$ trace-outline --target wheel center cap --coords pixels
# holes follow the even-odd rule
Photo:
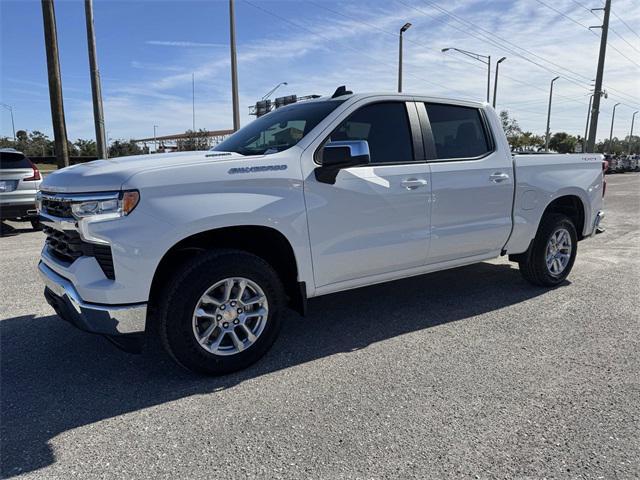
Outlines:
[[[237,318],[237,314],[235,310],[230,308],[227,309],[221,313],[223,320],[223,321],[230,322],[236,319]]]

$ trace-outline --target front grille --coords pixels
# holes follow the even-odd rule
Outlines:
[[[83,255],[83,242],[80,237],[79,233],[72,231],[60,231],[47,226],[43,226],[43,231],[47,236],[46,243],[51,254],[66,263],[73,263],[75,260]]]
[[[106,277],[110,279],[115,279],[115,274],[111,249],[109,245],[101,245],[84,242],[77,231],[60,231],[47,226],[43,226],[43,232],[47,235],[46,240],[47,248],[51,255],[65,263],[70,264],[82,256],[94,257],[100,266]]]
[[[69,202],[43,197],[42,200],[42,211],[47,214],[57,217],[62,218],[72,218],[71,206],[70,202]]]

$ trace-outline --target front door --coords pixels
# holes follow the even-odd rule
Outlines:
[[[315,281],[317,287],[423,265],[426,261],[429,239],[429,198],[430,192],[429,165],[424,160],[420,145],[413,143],[418,125],[415,106],[412,102],[390,101],[370,104],[356,108],[330,135],[329,141],[350,140],[366,140],[369,144],[371,165],[343,169],[339,172],[334,185],[318,182],[312,174],[304,184]]]

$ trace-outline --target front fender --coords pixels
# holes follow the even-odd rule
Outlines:
[[[93,224],[92,229],[97,235],[111,242],[117,281],[126,287],[127,293],[119,303],[148,301],[154,274],[162,258],[177,243],[196,234],[225,227],[248,226],[269,227],[281,233],[291,244],[296,259],[300,281],[313,286],[308,232],[299,161],[299,156],[277,154],[254,160],[243,160],[243,173],[230,172],[231,167],[238,167],[238,162],[214,162],[196,167],[188,165],[142,172],[129,179],[123,189],[137,188],[141,193],[140,202],[132,214],[116,221]],[[259,167],[275,163],[287,167],[269,171],[249,170],[254,166]]]

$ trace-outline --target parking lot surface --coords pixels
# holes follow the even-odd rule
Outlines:
[[[309,316],[288,315],[280,338],[264,359],[243,372],[219,378],[204,378],[181,370],[154,348],[142,355],[125,354],[100,337],[85,334],[59,320],[44,300],[36,266],[44,235],[14,223],[15,231],[0,239],[1,471],[3,477],[38,478],[362,478],[639,478],[640,469],[640,174],[608,175],[606,233],[579,244],[577,262],[567,282],[553,291],[530,286],[522,279],[516,267],[504,259],[311,300]]]

